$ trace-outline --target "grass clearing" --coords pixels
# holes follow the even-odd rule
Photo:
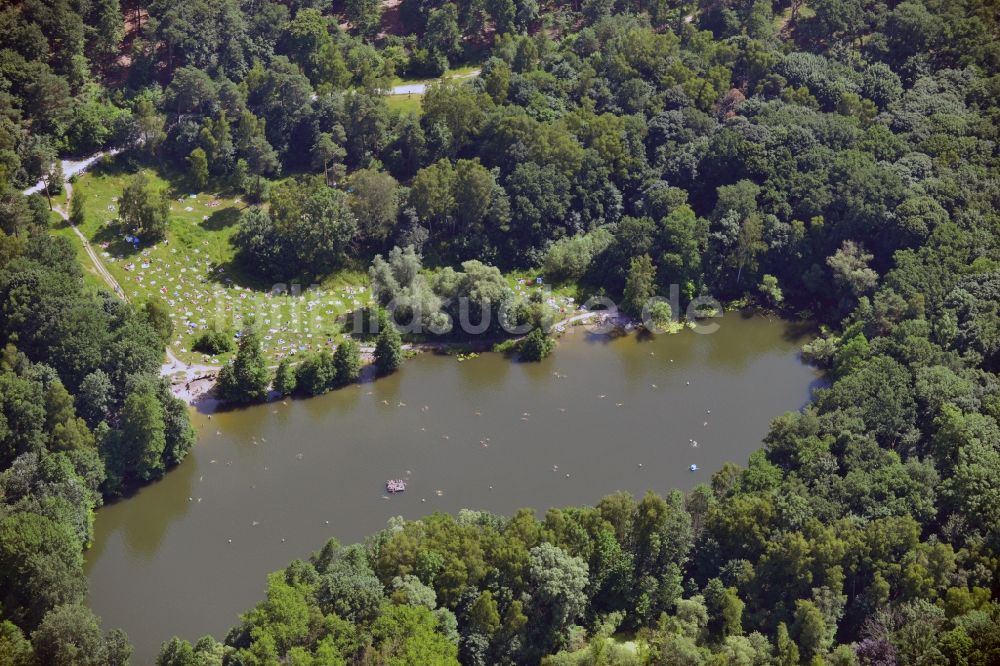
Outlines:
[[[450,68],[444,75],[445,78],[468,77],[481,68],[481,63],[473,63],[454,68]]]
[[[73,192],[85,196],[85,221],[80,228],[107,269],[121,285],[130,300],[138,305],[157,297],[167,304],[175,329],[170,349],[181,360],[188,363],[223,364],[232,354],[213,356],[193,351],[195,339],[212,324],[237,331],[248,316],[254,316],[263,333],[263,348],[271,365],[296,354],[332,348],[343,339],[344,324],[353,322],[353,311],[372,304],[365,270],[342,270],[328,276],[317,285],[272,285],[244,274],[234,262],[234,250],[231,241],[246,203],[235,193],[222,189],[192,193],[182,179],[148,167],[142,170],[155,187],[168,190],[171,200],[167,238],[158,243],[133,245],[125,241],[126,231],[119,226],[117,204],[127,179],[136,172],[111,164],[76,177]],[[525,299],[538,292],[558,320],[573,313],[581,295],[575,284],[554,285],[537,283],[543,272],[531,269],[504,274],[509,287]],[[86,283],[96,289],[107,288],[71,227],[57,216],[53,218],[52,233],[71,239],[84,270]]]
[[[388,95],[384,98],[390,111],[396,111],[402,114],[407,114],[412,113],[418,115],[422,115],[422,104],[423,94],[412,94]]]
[[[558,310],[561,315],[571,314],[579,301],[581,294],[579,287],[574,283],[553,284],[548,281],[542,269],[531,269],[527,270],[515,270],[504,274],[511,289],[520,296],[529,297],[532,293],[540,290],[544,293],[548,293],[547,297],[552,307]]]
[[[54,235],[66,238],[75,249],[76,256],[83,271],[83,285],[86,291],[96,293],[101,289],[107,289],[106,284],[87,255],[82,243],[67,221],[57,212],[51,211],[49,217],[50,230]],[[61,194],[58,200],[53,196],[53,204],[65,211],[65,195]]]
[[[367,276],[359,271],[344,271],[324,280],[321,285],[284,285],[277,290],[245,275],[233,264],[234,250],[231,241],[245,203],[230,191],[190,192],[181,179],[167,177],[153,169],[143,170],[157,188],[167,188],[171,196],[170,220],[166,239],[156,244],[142,243],[136,248],[124,240],[125,231],[117,223],[117,202],[128,177],[133,174],[113,165],[79,176],[73,188],[85,195],[85,221],[81,229],[105,265],[133,302],[140,304],[158,296],[168,305],[175,326],[171,348],[176,356],[187,363],[224,363],[229,355],[212,356],[193,352],[194,339],[212,324],[238,330],[246,317],[253,315],[262,328],[264,352],[272,364],[288,356],[334,346],[342,336],[339,318],[368,303]],[[103,286],[76,236],[68,224],[58,223],[53,232],[72,239],[90,278]]]
[[[405,78],[398,76],[394,76],[390,81],[389,86],[394,87],[403,85],[420,84],[431,84],[443,79],[460,78],[470,77],[475,72],[481,69],[482,63],[471,63],[446,70],[442,76],[437,78]]]

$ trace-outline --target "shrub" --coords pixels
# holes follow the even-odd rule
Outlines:
[[[214,355],[222,354],[232,351],[235,347],[233,332],[228,329],[220,329],[214,326],[211,326],[195,339],[192,347],[195,351],[207,354]]]
[[[522,360],[533,362],[540,361],[548,356],[554,350],[555,342],[551,337],[539,328],[535,328],[526,336],[521,345],[521,356]]]

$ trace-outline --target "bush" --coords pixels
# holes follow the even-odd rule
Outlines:
[[[215,355],[231,352],[235,347],[234,336],[232,331],[228,329],[220,329],[214,326],[212,326],[195,339],[192,347],[195,351],[206,354]]]
[[[284,358],[280,363],[277,369],[273,383],[273,389],[281,395],[286,396],[291,394],[297,389],[297,381],[296,370],[291,364],[288,358]]]
[[[447,57],[435,50],[431,49],[416,49],[410,57],[409,69],[411,74],[418,77],[440,77],[447,71],[449,63]]]
[[[608,247],[613,239],[612,235],[607,229],[599,228],[591,233],[562,238],[551,245],[544,260],[544,269],[547,278],[554,281],[578,280],[584,276],[594,258]]]
[[[539,328],[535,328],[526,336],[521,345],[521,358],[526,361],[533,362],[540,361],[550,355],[555,347],[555,342],[549,335],[545,333]]]
[[[335,371],[335,381],[337,385],[344,385],[356,382],[360,374],[361,365],[360,352],[360,347],[358,343],[352,339],[346,338],[336,349],[333,355],[333,363]]]
[[[255,327],[254,318],[248,318],[245,322],[240,334],[237,352],[233,359],[220,370],[215,390],[216,397],[225,402],[245,404],[266,399],[272,380],[261,347],[261,338]]]
[[[774,307],[780,306],[784,300],[783,293],[775,276],[768,274],[764,274],[761,282],[758,286],[758,290],[764,303],[769,306]]]
[[[390,374],[396,371],[402,363],[403,357],[401,336],[394,324],[384,314],[380,314],[380,331],[376,341],[374,356],[374,361],[379,374],[384,375]]]
[[[336,371],[333,356],[325,350],[320,353],[308,356],[299,366],[296,373],[297,388],[306,395],[319,395],[327,392],[334,386],[336,379]]]
[[[675,322],[673,318],[673,313],[670,304],[664,301],[657,301],[649,308],[648,315],[648,320],[645,322],[651,331],[655,333],[674,333],[680,330],[682,326],[679,322]]]

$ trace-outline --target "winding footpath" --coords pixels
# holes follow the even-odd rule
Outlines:
[[[70,219],[68,212],[57,206],[53,206],[53,210],[62,217],[79,238],[96,271],[118,297],[128,302],[127,296],[124,290],[114,277],[110,274],[86,237]],[[118,153],[119,149],[112,149],[108,151],[100,151],[80,160],[61,160],[60,163],[65,181],[64,183],[67,205],[71,203],[72,193],[72,185],[69,181],[72,177],[85,171],[91,166],[106,155],[114,155]],[[45,186],[44,181],[40,180],[35,185],[24,190],[23,195],[28,196],[43,191]]]
[[[101,277],[115,295],[128,303],[129,300],[125,291],[117,280],[107,269],[87,237],[71,220],[67,211],[58,206],[53,206],[53,210],[66,222],[78,237],[97,274]],[[221,367],[195,364],[185,364],[176,357],[168,346],[166,350],[167,362],[162,365],[160,375],[169,377],[184,372],[184,384],[217,372]],[[64,184],[67,204],[71,203],[73,187],[68,178],[85,171],[106,154],[112,155],[118,153],[117,149],[106,152],[99,152],[82,160],[62,160],[61,163],[66,180]],[[24,195],[30,195],[44,190],[44,185],[41,181],[34,186],[23,191]]]
[[[73,224],[67,212],[58,206],[54,206],[53,210],[62,217],[65,222],[71,227],[80,240],[86,253],[90,259],[96,271],[118,297],[127,302],[129,300],[124,290],[114,277],[110,274],[86,237],[77,226]],[[72,192],[72,185],[67,181],[64,186],[66,192],[67,202],[71,202]]]

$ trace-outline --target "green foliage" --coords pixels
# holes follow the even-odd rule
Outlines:
[[[831,369],[830,383],[803,412],[779,417],[745,471],[728,466],[687,497],[607,498],[594,508],[455,521],[438,515],[382,534],[368,550],[337,551],[337,565],[294,565],[269,585],[267,601],[246,617],[227,645],[171,643],[163,663],[251,663],[526,663],[566,645],[562,658],[606,660],[612,621],[622,611],[637,648],[627,663],[993,663],[997,661],[996,553],[1000,344],[995,155],[999,50],[990,3],[902,2],[874,8],[854,0],[680,4],[595,1],[549,7],[527,0],[448,3],[404,0],[401,39],[373,0],[353,0],[342,7],[354,35],[341,32],[327,2],[241,4],[235,0],[135,3],[30,1],[0,9],[0,343],[7,345],[0,374],[1,585],[0,654],[6,663],[123,663],[122,636],[102,636],[83,609],[79,551],[88,542],[98,493],[116,494],[180,461],[194,438],[184,409],[156,377],[169,327],[158,305],[138,309],[84,292],[74,247],[39,234],[64,183],[58,156],[120,146],[124,165],[155,162],[202,185],[212,176],[232,183],[253,202],[274,201],[244,213],[235,240],[241,268],[261,279],[313,278],[364,264],[394,241],[405,248],[371,264],[377,296],[436,325],[459,313],[443,302],[464,297],[493,309],[510,302],[519,322],[538,323],[539,309],[513,299],[499,269],[544,267],[548,279],[574,281],[587,292],[622,294],[631,313],[675,283],[685,301],[704,293],[808,312],[832,329],[808,351]],[[389,113],[380,93],[406,62],[415,74],[439,76],[460,55],[487,56],[479,80],[432,83],[419,117]],[[122,231],[156,242],[165,234],[171,196],[141,173],[128,180],[117,206]],[[262,399],[270,378],[252,330],[220,377],[220,395],[237,401]],[[357,363],[346,342],[336,355],[305,360],[317,392],[354,375]],[[383,325],[375,361],[383,373],[401,361],[399,336]],[[79,190],[69,203],[72,220],[82,226],[104,224]],[[294,390],[296,373],[285,363],[274,382],[279,393]],[[271,183],[268,179],[311,170],[323,176]],[[41,178],[41,196],[18,194]]]
[[[649,323],[653,332],[676,332],[681,324],[675,322],[671,306],[668,302],[660,300],[653,303],[649,308]]]
[[[448,68],[448,60],[446,55],[440,51],[423,48],[417,48],[412,53],[408,65],[410,74],[419,77],[438,77],[444,74]]]
[[[166,303],[160,298],[152,298],[142,305],[142,312],[159,338],[164,347],[171,341],[173,330],[173,323],[170,316],[170,310]]]
[[[797,641],[803,658],[811,659],[826,652],[830,646],[827,639],[827,631],[823,615],[813,602],[799,599],[795,603],[795,609],[793,630],[797,636]]]
[[[795,642],[791,639],[786,625],[783,622],[778,625],[776,637],[777,659],[776,663],[780,666],[795,666],[800,664],[800,652]]]
[[[209,176],[208,161],[207,155],[203,149],[199,147],[192,150],[187,159],[189,167],[189,172],[192,184],[196,189],[200,190],[204,188],[208,181]]]
[[[407,575],[394,577],[391,584],[392,589],[391,598],[395,603],[425,607],[432,610],[436,607],[436,595],[433,589],[424,584],[415,576],[408,574]]]
[[[763,299],[765,304],[771,307],[777,307],[781,305],[784,299],[783,293],[779,285],[777,278],[772,275],[766,274],[762,276],[761,282],[758,286],[758,291]]]
[[[458,10],[454,3],[446,2],[441,7],[430,12],[422,44],[430,51],[439,53],[448,58],[453,58],[461,53],[461,32],[458,25]]]
[[[116,448],[121,458],[118,462],[120,473],[133,472],[142,480],[147,481],[162,475],[163,470],[162,455],[166,446],[166,428],[162,407],[154,393],[148,389],[142,392],[133,392],[126,397],[123,409],[121,436]]]
[[[418,663],[449,665],[458,663],[456,646],[439,633],[437,617],[424,607],[398,606],[393,605],[387,608],[379,617],[372,627],[372,634],[378,661],[389,666],[405,666]]]
[[[371,37],[377,32],[380,24],[382,13],[382,4],[376,0],[348,0],[345,4],[345,12],[353,27],[363,35]]]
[[[297,389],[307,395],[318,395],[326,393],[332,389],[337,379],[337,373],[332,355],[328,351],[324,350],[318,353],[305,358],[296,369],[295,382]]]
[[[491,636],[500,628],[501,620],[496,603],[490,591],[483,591],[475,600],[469,610],[469,624],[473,631],[487,636]]]
[[[266,398],[271,379],[265,358],[262,353],[260,336],[255,327],[253,318],[246,320],[240,334],[236,356],[220,370],[215,392],[222,401],[238,403],[256,402]]]
[[[273,173],[280,167],[277,153],[266,136],[266,120],[256,117],[251,111],[243,110],[240,116],[235,135],[237,149],[244,157],[248,172],[255,177],[252,183],[248,181],[242,184],[250,195],[259,202],[264,200],[264,184],[261,176]]]
[[[281,361],[276,369],[272,387],[279,395],[284,396],[290,395],[295,392],[297,385],[297,371],[288,357]]]
[[[82,571],[81,544],[69,525],[57,522],[33,512],[22,512],[0,519],[0,570],[5,607],[18,625],[28,630],[36,628],[50,610],[61,603],[75,603],[83,601],[85,589]]]
[[[361,369],[360,346],[357,341],[346,337],[337,347],[333,355],[333,363],[335,374],[335,382],[339,385],[343,385],[356,382],[360,374]]]
[[[23,635],[20,629],[14,624],[8,620],[3,620],[0,624],[0,653],[3,657],[5,666],[30,666],[35,663],[35,659],[32,645]]]
[[[144,174],[140,173],[129,179],[121,196],[118,209],[120,222],[127,232],[136,234],[145,239],[154,242],[162,239],[166,233],[170,204],[168,194],[164,191],[157,192]]]
[[[483,67],[482,74],[485,90],[490,96],[494,103],[501,104],[507,99],[512,73],[509,64],[498,58],[491,58]]]
[[[584,277],[595,257],[599,255],[611,244],[613,237],[607,229],[599,228],[593,232],[564,238],[557,241],[550,246],[545,258],[544,267],[546,275],[549,279],[556,281],[576,281]]]
[[[573,557],[557,546],[547,543],[543,543],[530,550],[528,558],[528,577],[534,590],[533,609],[537,624],[532,627],[543,644],[535,647],[551,651],[552,647],[558,647],[564,639],[564,633],[572,622],[582,613],[586,605],[586,597],[584,590],[588,580],[586,563],[579,558]]]
[[[76,226],[82,226],[85,222],[85,214],[86,194],[82,191],[78,189],[74,189],[72,197],[70,201],[70,215],[69,219],[72,224]]]
[[[656,294],[656,269],[649,255],[643,255],[632,259],[626,281],[621,308],[628,314],[634,317],[641,315],[648,302]]]
[[[131,647],[122,643],[120,632],[110,632],[106,637],[102,635],[96,616],[84,605],[68,604],[57,607],[48,613],[38,628],[32,634],[32,643],[39,662],[56,666],[102,666],[127,663],[131,654]]]
[[[200,639],[193,647],[188,641],[174,637],[169,641],[164,643],[158,656],[156,666],[221,666],[223,660],[224,646],[211,637],[207,636]]]
[[[270,195],[271,205],[269,211],[257,208],[247,209],[241,216],[239,231],[233,237],[238,260],[249,269],[265,277],[293,277],[305,271],[315,275],[326,274],[344,264],[350,244],[357,233],[357,221],[348,204],[348,197],[343,192],[328,187],[319,179],[309,179],[303,182],[287,181],[274,188]]]
[[[309,79],[316,86],[324,83],[340,86],[347,83],[348,75],[342,54],[329,33],[329,20],[322,16],[319,9],[311,7],[304,7],[289,21],[279,42],[280,49],[293,61],[301,65]],[[367,11],[366,3],[354,2],[346,6],[349,13],[359,10]]]
[[[236,348],[233,331],[223,328],[213,323],[195,339],[192,348],[196,351],[214,356],[232,351]]]
[[[851,241],[845,241],[842,247],[833,255],[827,259],[828,266],[832,269],[834,282],[854,296],[859,297],[872,290],[877,283],[878,277],[877,273],[869,267],[869,263],[875,257],[871,254],[867,253],[863,247]]]
[[[402,343],[400,333],[394,324],[386,317],[380,317],[381,321],[374,352],[374,362],[378,373],[384,375],[394,373],[401,365],[403,360]]]
[[[86,420],[89,425],[94,426],[106,419],[114,396],[114,389],[108,376],[103,370],[97,369],[84,377],[77,392],[77,409],[80,415]]]
[[[717,640],[742,634],[742,615],[744,604],[739,598],[735,587],[726,588],[719,578],[713,578],[708,583],[703,593],[708,614],[708,624],[707,629],[710,636]]]
[[[520,345],[520,358],[525,361],[534,362],[540,361],[550,355],[555,347],[555,341],[547,334],[539,328],[534,328],[523,340]]]
[[[362,169],[354,173],[350,180],[351,195],[349,199],[350,208],[358,222],[359,230],[363,237],[378,248],[390,234],[396,222],[399,206],[398,183],[392,176],[384,172]]]
[[[477,134],[486,119],[482,96],[476,94],[470,86],[460,83],[443,82],[429,87],[423,101],[423,121],[429,127],[439,126],[445,129],[450,139],[444,147],[448,154],[455,154]]]

